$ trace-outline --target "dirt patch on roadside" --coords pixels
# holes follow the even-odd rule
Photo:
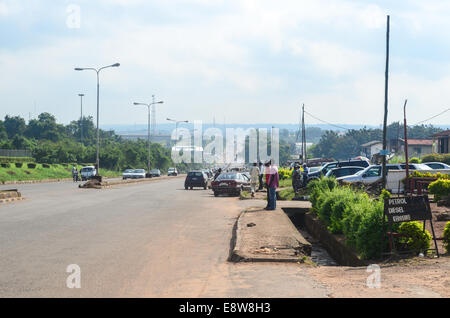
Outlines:
[[[367,272],[367,267],[350,268],[352,267],[332,267],[324,266],[304,269],[316,279],[328,287],[331,292],[330,297],[450,297],[450,258],[449,256],[434,260],[416,258],[402,261],[394,264],[384,265],[380,264],[381,284],[380,288],[369,288],[367,284],[367,279],[373,272]]]

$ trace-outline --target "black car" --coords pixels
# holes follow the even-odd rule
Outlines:
[[[370,162],[367,160],[363,160],[357,159],[359,160],[337,161],[328,163],[321,167],[322,168],[318,171],[313,172],[308,174],[308,181],[309,181],[316,178],[320,178],[321,176],[325,176],[331,169],[345,167],[360,167],[365,168],[369,166]]]
[[[209,178],[205,172],[198,170],[200,171],[192,171],[188,173],[186,178],[185,181],[185,189],[187,190],[188,188],[192,189],[195,187],[201,187],[205,189],[205,191],[208,187],[208,182]]]

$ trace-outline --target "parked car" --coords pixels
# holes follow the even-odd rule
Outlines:
[[[122,176],[124,181],[125,180],[128,179],[132,179],[134,174],[134,169],[127,169],[123,172]]]
[[[169,168],[168,171],[168,176],[177,176],[178,174],[178,172],[176,168]]]
[[[154,169],[150,170],[150,174],[149,172],[150,177],[160,177],[161,175],[161,171],[158,169]]]
[[[440,162],[427,162],[422,164],[425,165],[431,168],[432,169],[450,169],[450,166],[444,163]]]
[[[97,174],[96,170],[94,166],[86,166],[81,169],[81,177],[82,181],[85,181],[90,179]]]
[[[219,195],[224,193],[238,195],[243,191],[250,191],[250,179],[244,174],[240,172],[226,172],[217,177],[215,181],[212,182],[212,189],[216,197]]]
[[[327,163],[320,168],[320,170],[313,172],[308,173],[308,182],[313,179],[318,178],[327,174],[329,170],[336,168],[345,167],[360,167],[364,168],[368,167],[370,164],[369,160],[363,159],[358,159],[358,160],[336,161]]]
[[[209,180],[208,176],[203,171],[199,170],[197,171],[192,171],[187,174],[184,185],[186,190],[188,189],[188,188],[192,190],[195,187],[201,187],[205,189],[205,190],[208,188]]]
[[[370,184],[379,180],[382,176],[382,165],[372,165],[363,170],[358,172],[354,175],[337,178],[337,180],[345,182],[350,183],[360,182],[366,184]],[[387,171],[394,170],[406,170],[406,164],[386,164]],[[408,164],[409,170],[433,170],[427,166],[420,164]]]
[[[342,177],[345,176],[353,175],[359,171],[364,170],[364,168],[362,167],[353,167],[349,166],[351,167],[346,167],[334,168],[328,171],[326,175],[324,176],[329,177],[333,176],[336,178]]]

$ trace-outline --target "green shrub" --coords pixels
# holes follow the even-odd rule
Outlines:
[[[16,168],[22,168],[23,164],[23,163],[16,162],[15,165]]]
[[[385,234],[383,227],[383,220],[384,202],[380,201],[373,201],[368,210],[364,211],[363,216],[360,222],[358,230],[355,234],[356,248],[360,255],[364,259],[375,259],[380,257],[382,251],[387,247],[382,245],[387,242],[384,240]]]
[[[319,199],[321,195],[325,192],[328,192],[332,190],[338,186],[338,184],[335,178],[319,178],[321,179],[316,179],[309,182],[307,186],[307,193],[308,193],[310,197],[310,201],[315,211],[318,211]]]
[[[29,169],[35,169],[36,168],[36,164],[34,163],[28,163],[27,166]]]
[[[439,179],[429,184],[428,189],[429,193],[434,195],[435,201],[437,201],[444,197],[446,197],[450,195],[450,179]]]
[[[445,250],[446,248],[447,253],[450,253],[450,222],[447,222],[447,223],[444,229],[443,236],[443,243]]]
[[[24,163],[29,162],[34,162],[34,159],[30,157],[8,157],[0,156],[0,162],[3,163],[11,163],[20,162]]]
[[[359,201],[354,204],[348,206],[344,213],[344,217],[342,221],[342,231],[346,238],[346,244],[356,249],[356,241],[357,237],[356,235],[359,228],[362,220],[364,216],[372,207],[372,202],[364,200]]]
[[[401,224],[399,228],[398,233],[405,235],[407,237],[402,237],[399,239],[400,243],[406,244],[406,248],[416,253],[423,252],[429,248],[432,237],[428,231],[423,232],[423,227],[417,220],[412,222],[406,222]]]
[[[409,159],[409,163],[414,163],[418,164],[422,161],[418,158],[416,157],[412,157],[414,158]]]
[[[428,154],[422,157],[422,163],[431,162],[443,162],[447,164],[450,164],[450,154]]]

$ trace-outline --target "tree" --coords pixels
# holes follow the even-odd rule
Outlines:
[[[24,119],[19,116],[14,116],[12,117],[6,114],[4,122],[4,126],[8,137],[10,139],[17,135],[22,136],[26,128],[26,124]]]

